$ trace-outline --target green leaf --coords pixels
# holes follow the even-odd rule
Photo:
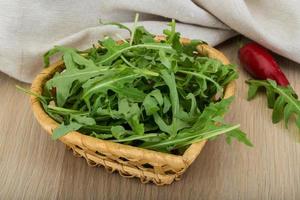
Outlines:
[[[171,106],[171,103],[168,97],[166,96],[164,96],[163,99],[163,106],[164,104],[163,109],[163,113],[167,113],[169,110]]]
[[[108,88],[110,89],[117,93],[121,98],[124,97],[125,97],[132,101],[139,102],[143,102],[146,96],[146,94],[142,91],[136,88],[124,86],[125,87],[119,86],[119,83],[115,85],[112,85]]]
[[[284,97],[281,96],[277,98],[274,105],[272,116],[272,122],[274,123],[278,123],[283,117],[283,113],[284,107],[286,103]]]
[[[252,87],[262,87],[266,89],[266,92],[268,100],[268,107],[273,109],[272,117],[272,121],[273,123],[277,123],[283,119],[284,119],[285,123],[286,128],[287,127],[288,121],[293,114],[295,114],[299,120],[300,112],[300,101],[297,99],[298,97],[290,86],[286,87],[284,87],[277,85],[275,81],[271,80],[248,80],[247,82],[249,86],[249,91],[251,86]],[[297,120],[296,125],[300,128],[300,127]]]
[[[267,99],[268,103],[268,107],[271,108],[273,108],[276,100],[276,93],[273,92],[271,88],[268,87],[266,90]]]
[[[231,143],[231,139],[234,138],[248,146],[251,146],[252,148],[253,145],[249,139],[247,137],[245,133],[238,129],[234,129],[229,132],[225,133],[226,137],[226,141],[230,144]]]
[[[125,127],[119,126],[115,126],[111,127],[111,132],[114,138],[115,137],[117,139],[122,139],[127,133],[125,129],[123,128]]]
[[[254,84],[251,84],[250,86],[249,84],[248,95],[247,99],[249,100],[253,99],[256,95],[258,90],[258,86]]]
[[[171,130],[170,135],[175,136],[177,133],[178,129],[177,125],[178,126],[179,121],[176,117],[178,112],[179,112],[179,99],[176,85],[175,76],[173,73],[169,73],[165,70],[162,70],[161,72],[161,76],[167,86],[168,86],[169,90],[170,99],[172,107],[172,115],[173,115],[172,119]]]
[[[112,89],[112,90],[117,87],[121,87],[126,83],[130,83],[135,79],[141,75],[137,74],[136,74],[129,70],[123,70],[118,73],[113,74],[105,76],[94,78],[96,79],[91,79],[81,86],[84,88],[82,97],[89,106],[89,99],[93,94],[106,93],[108,89]]]
[[[73,64],[72,54],[77,52],[76,51],[76,50],[72,48],[60,46],[55,46],[55,47],[44,54],[44,59],[45,67],[48,67],[49,63],[49,61],[50,57],[58,53],[63,53],[63,60],[65,64],[66,68],[71,67],[71,68],[75,67],[74,62]]]
[[[179,110],[179,102],[178,93],[177,91],[175,77],[173,73],[171,73],[169,74],[166,70],[162,70],[161,72],[161,76],[167,86],[168,86],[169,90],[170,99],[172,107],[173,118]]]
[[[139,120],[140,112],[141,112],[139,107],[138,104],[134,103],[129,103],[127,99],[121,99],[118,104],[119,110],[118,109],[119,114],[122,114],[126,120],[127,120],[129,125],[134,133],[140,135],[144,134],[144,128],[143,124],[139,122]]]
[[[70,132],[79,130],[82,126],[81,124],[74,122],[69,123],[71,124],[65,125],[63,122],[60,126],[53,130],[52,137],[53,140],[55,140],[69,133]]]
[[[161,62],[167,69],[171,69],[172,68],[172,64],[170,58],[168,58],[164,50],[159,50],[159,57]]]
[[[196,53],[194,52],[197,52],[196,47],[201,44],[206,44],[206,43],[200,40],[191,40],[191,42],[189,44],[185,45],[184,44],[182,48],[184,53],[190,56],[192,56]]]
[[[176,32],[176,24],[174,19],[172,19],[172,20],[168,25],[170,26],[171,30],[165,30],[163,31],[164,33],[167,37],[166,42],[172,45],[172,48],[176,50],[178,52],[182,52],[182,48],[183,46],[180,42],[180,33],[178,32]]]
[[[173,135],[173,131],[172,127],[166,124],[160,116],[156,113],[153,114],[153,115],[155,122],[158,126],[160,130],[164,132],[170,134],[168,135]]]
[[[43,57],[44,61],[44,67],[48,67],[50,63],[50,57],[58,53],[59,52],[61,51],[57,48],[54,48],[50,50],[45,53]]]
[[[152,43],[156,42],[154,40],[154,34],[152,34],[146,30],[143,26],[139,26],[137,27],[136,27],[134,36],[133,40],[133,44],[134,44],[138,45],[136,44],[147,43]]]
[[[93,118],[82,115],[71,115],[71,118],[77,122],[83,125],[88,125],[93,126],[91,125],[96,125],[96,122],[94,118],[93,120]]]
[[[214,84],[216,88],[220,91],[222,90],[222,87],[215,81],[211,78],[203,74],[192,72],[190,71],[178,70],[178,72],[186,74],[192,75],[198,78],[202,79],[207,80]]]
[[[133,132],[138,135],[143,135],[144,133],[144,127],[143,123],[140,123],[139,119],[139,115],[134,115],[128,119],[128,122],[131,127]]]
[[[223,98],[220,102],[214,103],[210,103],[209,106],[205,107],[205,108],[198,118],[197,120],[192,127],[191,130],[195,131],[203,129],[207,123],[217,116],[222,116],[226,113],[229,108],[229,106],[233,100],[235,98],[231,97],[230,98],[224,99]]]
[[[48,100],[48,98],[39,94],[35,93],[28,89],[26,89],[20,86],[16,85],[16,88],[20,91],[29,95],[37,97],[40,101],[46,104]]]
[[[234,126],[224,126],[215,128],[215,127],[210,130],[203,131],[199,130],[198,132],[185,137],[168,139],[165,140],[155,144],[144,145],[143,147],[145,148],[152,149],[163,148],[167,148],[173,145],[175,145],[168,149],[174,149],[174,147],[178,147],[177,148],[181,147],[186,146],[193,143],[202,141],[223,134],[228,134],[228,132],[231,132],[235,130],[240,126],[238,125]],[[241,137],[240,138],[241,134],[237,134],[236,135],[237,131],[234,136],[238,138],[239,140],[245,142],[248,146],[248,142],[250,142],[249,145],[250,147],[252,145],[250,141],[245,137]]]
[[[198,114],[199,112],[197,105],[196,99],[194,95],[191,93],[189,93],[186,97],[186,99],[191,100],[191,104],[189,114],[190,117],[192,117]]]
[[[159,105],[160,106],[162,106],[164,102],[163,97],[160,91],[161,90],[156,89],[149,93],[149,95],[153,97],[154,97],[157,102]]]
[[[126,48],[130,47],[129,43],[118,44],[117,42],[112,39],[112,38],[109,37],[104,40],[100,42],[101,47],[106,50],[106,52],[105,54],[98,57],[97,59],[101,61],[99,62],[97,63],[99,64],[104,64],[108,65],[122,53]]]
[[[159,105],[158,107],[158,103],[155,98],[149,95],[147,95],[143,103],[144,109],[145,107],[146,115],[149,116],[150,116],[154,114],[155,113],[160,110]]]
[[[78,81],[82,83],[88,80],[93,77],[103,74],[107,69],[98,67],[90,60],[88,60],[84,58],[76,53],[72,51],[72,53],[69,53],[64,55],[64,61],[67,67],[64,71],[58,74],[51,79],[46,83],[46,87],[49,91],[52,87],[56,89],[56,97],[58,106],[63,106],[70,95],[70,90],[74,81]],[[81,69],[75,67],[76,64],[85,66],[85,68]],[[67,54],[69,56],[65,57]],[[74,60],[72,59],[75,58]]]
[[[294,111],[294,109],[292,105],[289,104],[285,106],[283,116],[284,114],[284,119],[286,128],[288,128],[288,122],[290,118]]]
[[[160,91],[156,89],[157,90],[154,90],[147,95],[144,100],[143,105],[146,111],[146,115],[149,116],[154,114],[155,113],[160,110],[160,106],[162,106],[164,102],[162,95]]]

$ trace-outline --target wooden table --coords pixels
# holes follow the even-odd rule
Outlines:
[[[63,144],[58,141],[52,141],[47,133],[43,131],[33,116],[31,111],[28,96],[15,90],[15,84],[28,86],[0,73],[0,186],[0,199],[127,199],[215,199],[283,199],[287,200],[300,199],[300,142],[299,132],[295,126],[291,124],[289,131],[285,129],[283,123],[273,125],[271,121],[271,110],[266,108],[266,97],[260,96],[250,103],[246,99],[247,87],[244,81],[249,77],[241,68],[238,83],[236,99],[230,112],[226,117],[228,122],[241,124],[242,129],[246,132],[255,146],[250,148],[236,142],[231,145],[227,145],[223,137],[217,139],[208,143],[198,158],[183,176],[181,181],[176,182],[169,186],[159,187],[152,184],[141,184],[138,179],[129,179],[123,178],[116,173],[112,174],[107,173],[103,168],[90,168],[84,159],[74,157],[71,151],[67,150]],[[298,94],[300,94],[300,65],[278,56],[276,57]],[[218,47],[233,63],[237,63],[237,40],[232,40]]]

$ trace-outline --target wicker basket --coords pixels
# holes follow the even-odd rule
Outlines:
[[[142,183],[152,182],[158,185],[170,184],[175,180],[179,180],[181,176],[197,157],[201,151],[206,142],[207,141],[200,142],[193,144],[187,149],[183,155],[175,155],[159,152],[107,141],[84,135],[78,132],[72,132],[60,138],[60,140],[73,150],[74,155],[85,158],[88,164],[92,166],[103,166],[110,172],[118,171],[121,176],[128,177],[139,177]],[[46,114],[36,96],[31,96],[32,109],[37,120],[46,131],[50,134],[59,124]],[[44,83],[52,77],[56,71],[61,71],[64,67],[63,61],[59,61],[42,71],[34,80],[32,84],[31,91],[40,94],[42,93]],[[217,59],[225,64],[229,63],[228,59],[219,51],[207,45],[197,45],[197,51],[202,55]],[[234,95],[235,89],[235,82],[231,82],[227,86],[224,91],[225,98]],[[189,43],[190,39],[182,38],[181,41],[184,44]],[[162,36],[157,36],[155,40],[159,41],[165,38]]]

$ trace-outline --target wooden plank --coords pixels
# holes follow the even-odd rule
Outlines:
[[[0,115],[0,188],[0,197],[5,197],[0,199],[18,199],[22,198],[27,199],[41,199],[46,197],[52,199],[56,198],[59,185],[62,163],[65,152],[65,146],[59,143],[51,141],[48,135],[40,127],[40,126],[33,117],[28,97],[15,89],[15,84],[20,84],[26,86],[2,74],[0,76],[0,93],[1,91],[0,106],[1,110]]]

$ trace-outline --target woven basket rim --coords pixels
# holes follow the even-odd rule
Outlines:
[[[173,168],[179,171],[187,168],[196,158],[207,141],[203,141],[192,144],[184,153],[183,155],[177,155],[166,153],[156,151],[123,144],[100,139],[82,134],[76,131],[73,131],[58,139],[67,144],[72,144],[83,147],[85,149],[92,149],[98,152],[105,151],[109,151],[112,155],[116,154],[131,159],[138,157],[146,161],[144,163],[150,162],[154,166],[163,166],[168,164]],[[36,96],[31,96],[31,101],[32,109],[37,120],[46,131],[51,135],[53,130],[60,125],[46,113]],[[64,65],[63,61],[57,61],[37,75],[32,84],[31,91],[38,94],[42,94],[44,83],[52,77],[56,71],[64,69]],[[201,44],[196,47],[198,52],[203,55],[220,60],[224,64],[229,64],[228,59],[221,52],[206,44]],[[226,98],[234,95],[235,91],[235,81],[231,81],[224,89],[224,98]],[[181,38],[181,43],[186,44],[190,42],[190,40],[186,38]],[[164,36],[158,36],[154,39],[158,41],[164,39]]]

